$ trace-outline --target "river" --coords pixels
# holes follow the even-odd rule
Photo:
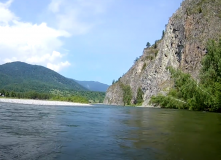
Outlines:
[[[52,159],[59,160],[217,160],[221,159],[221,113],[198,112],[182,110],[172,110],[149,108],[141,108],[113,106],[98,105],[81,107],[83,106],[42,106],[4,103],[0,103],[0,160],[48,160]]]

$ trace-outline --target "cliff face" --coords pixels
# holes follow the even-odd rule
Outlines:
[[[201,65],[200,63],[202,58],[206,53],[206,44],[209,39],[218,39],[221,35],[221,0],[185,0],[177,11],[173,15],[170,19],[166,27],[165,33],[162,39],[158,41],[155,45],[144,49],[143,54],[122,78],[113,85],[108,88],[104,102],[107,104],[123,105],[123,92],[120,86],[120,83],[131,86],[133,96],[132,103],[136,98],[138,87],[140,87],[144,93],[143,97],[144,101],[143,106],[147,106],[149,101],[150,97],[159,93],[166,93],[172,85],[170,78],[170,74],[166,68],[170,66],[181,69],[183,71],[191,74],[197,80]]]

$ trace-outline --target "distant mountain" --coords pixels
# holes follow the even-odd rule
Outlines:
[[[106,92],[109,86],[109,85],[98,82],[92,81],[81,81],[75,80],[75,81],[84,87],[91,91]]]
[[[42,66],[36,65],[31,65],[26,63],[20,62],[11,62],[13,63],[8,63],[1,65],[0,66],[0,89],[13,90],[13,91],[22,92],[28,91],[32,90],[40,92],[48,92],[54,90],[60,90],[64,91],[65,90],[84,91],[88,91],[88,89],[87,89],[73,80],[72,80],[61,75],[54,71]]]

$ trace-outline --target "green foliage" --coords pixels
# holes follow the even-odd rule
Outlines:
[[[76,96],[64,97],[58,96],[54,96],[50,99],[53,100],[64,101],[73,102],[84,103],[88,103],[89,102],[87,98],[80,96]]]
[[[187,109],[187,105],[186,102],[184,102],[171,96],[166,96],[159,94],[161,95],[151,97],[150,103],[152,104],[159,105],[163,108],[167,108],[180,109]]]
[[[212,40],[208,42],[207,49],[208,54],[205,57],[202,61],[202,65],[201,76],[201,82],[207,86],[211,86],[211,82],[213,86],[215,82],[220,82],[221,80],[221,40],[219,40],[219,43],[216,43],[216,42]]]
[[[209,41],[207,47],[208,54],[203,58],[202,63],[202,68],[200,74],[200,84],[196,81],[188,74],[184,73],[179,70],[174,69],[170,67],[168,68],[171,74],[171,77],[174,81],[174,87],[169,92],[167,96],[161,95],[156,96],[152,97],[150,103],[163,107],[168,108],[174,108],[194,110],[221,111],[221,39],[219,42]]]
[[[152,45],[148,42],[147,41],[146,48],[148,48]]]
[[[49,93],[41,93],[34,91],[22,92],[18,92],[3,90],[0,91],[2,97],[3,94],[4,96],[5,97],[9,97],[22,99],[26,98],[27,99],[34,99],[49,100],[49,99],[53,100],[66,101],[83,103],[87,103],[90,101],[92,101],[98,103],[102,103],[104,99],[105,95],[105,93],[103,92],[82,91],[70,91],[72,92],[64,91],[65,92],[60,91]]]
[[[157,47],[157,42],[159,41],[155,41],[154,45],[153,46],[155,50]]]
[[[139,87],[137,91],[136,101],[136,105],[137,104],[141,105],[143,102],[143,92],[141,88]]]
[[[164,37],[165,33],[164,29],[162,32],[162,36],[161,39]]]
[[[187,6],[187,10],[186,11],[188,16],[195,14],[203,13],[206,17],[207,16],[211,13],[211,3],[212,5],[213,11],[217,11],[215,10],[218,9],[218,11],[221,4],[221,1],[219,0],[194,0],[196,1],[192,1],[191,3],[192,4]],[[212,16],[217,16],[216,14]]]
[[[104,92],[97,92],[89,91],[73,80],[66,78],[55,72],[51,70],[41,66],[31,65],[25,63],[19,62],[15,62],[11,63],[8,63],[0,66],[0,84],[1,92],[4,96],[9,97],[35,99],[49,99],[58,96],[68,98],[75,96],[80,97],[84,97],[81,99],[87,99],[87,103],[90,100],[101,103],[104,100],[105,94]],[[82,101],[78,97],[77,100]]]
[[[135,58],[134,63],[136,63],[139,59],[137,56],[136,59]]]
[[[146,56],[146,60],[149,60],[151,61],[155,58],[151,55],[148,55],[150,56]]]
[[[159,105],[166,108],[188,109],[193,110],[202,110],[208,107],[208,106],[212,100],[212,99],[211,95],[207,93],[206,89],[201,85],[197,84],[197,83],[189,74],[183,73],[179,70],[174,69],[170,67],[169,70],[171,74],[171,76],[174,81],[174,85],[173,89],[170,90],[167,96],[159,95],[151,98],[151,103]]]
[[[123,77],[119,77],[117,81],[114,82],[116,83],[121,81],[119,80]]]
[[[142,71],[146,68],[147,64],[145,62],[142,67]]]
[[[202,7],[199,7],[198,10],[199,13],[202,13]]]
[[[58,95],[64,97],[78,96],[86,98],[89,101],[90,100],[97,103],[102,103],[104,99],[105,95],[105,93],[103,92],[86,91],[75,91],[71,90],[69,91],[65,91],[61,92],[58,94],[52,94],[54,95]]]
[[[112,85],[115,84],[115,80],[113,80],[112,83]]]
[[[157,56],[158,52],[157,48],[154,53],[155,57]]]
[[[73,80],[68,78],[66,78],[59,74],[47,68],[40,66],[27,64],[22,62],[11,62],[13,63],[8,63],[1,65],[0,66],[0,88],[11,91],[20,92],[27,92],[33,90],[37,92],[45,93],[49,92],[54,89],[63,90],[69,90],[86,91],[88,90]]]
[[[126,105],[130,105],[131,103],[132,96],[132,92],[130,86],[129,85],[125,85],[122,83],[121,82],[120,86],[123,91],[123,97],[124,107]]]

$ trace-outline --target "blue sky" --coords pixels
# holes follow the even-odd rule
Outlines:
[[[159,0],[157,1],[141,0],[52,0],[0,0],[0,65],[7,62],[20,61],[26,62],[32,64],[42,65],[56,71],[61,74],[69,78],[80,80],[89,80],[98,81],[107,84],[111,84],[113,79],[117,79],[129,70],[133,64],[136,57],[142,55],[143,49],[148,41],[152,44],[158,39],[160,39],[165,26],[172,15],[180,6],[182,0]]]

